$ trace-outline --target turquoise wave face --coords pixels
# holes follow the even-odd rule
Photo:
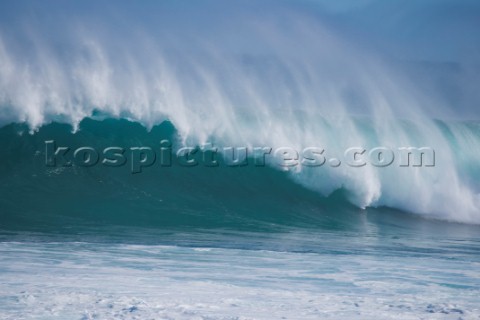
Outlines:
[[[171,141],[173,155],[183,144],[174,126],[168,121],[147,131],[143,126],[133,122],[109,119],[101,121],[86,119],[81,123],[80,130],[73,134],[69,125],[54,123],[45,126],[33,134],[29,134],[26,125],[14,124],[0,128],[0,174],[2,178],[0,185],[1,230],[57,233],[70,235],[90,233],[108,235],[114,233],[123,234],[118,230],[129,230],[129,234],[141,235],[146,227],[151,232],[165,232],[169,230],[220,230],[272,232],[295,229],[321,229],[347,232],[369,232],[365,224],[407,226],[414,232],[435,222],[420,219],[408,213],[385,207],[360,209],[350,203],[348,190],[340,188],[326,198],[292,179],[292,173],[274,167],[253,165],[233,166],[218,154],[218,166],[207,166],[202,163],[195,166],[179,165],[174,159],[169,167],[158,163],[143,167],[141,173],[132,174],[128,153],[125,166],[102,166],[101,159],[94,166],[82,166],[75,163],[68,167],[58,160],[54,166],[48,162],[46,141],[54,140],[57,146],[69,146],[73,150],[86,146],[99,151],[99,158],[105,157],[100,151],[108,147],[121,146],[126,148],[150,146],[160,154],[160,141]],[[313,168],[320,171],[326,168]]]
[[[138,124],[122,120],[110,120],[102,121],[84,120],[78,133],[73,133],[68,125],[54,123],[43,127],[33,135],[26,133],[24,125],[12,125],[1,128],[0,134],[2,164],[0,168],[2,179],[1,187],[2,227],[7,228],[34,229],[52,228],[66,231],[75,226],[100,225],[118,225],[162,228],[167,227],[226,228],[256,230],[268,230],[270,225],[305,226],[317,219],[319,224],[326,223],[335,228],[348,223],[335,215],[356,212],[356,208],[346,202],[341,191],[329,198],[324,198],[292,181],[287,173],[265,166],[226,166],[219,157],[220,165],[216,167],[199,166],[181,166],[175,163],[171,166],[154,165],[144,168],[140,174],[132,174],[130,166],[111,167],[100,165],[85,167],[76,165],[64,166],[57,161],[56,166],[47,166],[45,142],[54,138],[57,145],[70,146],[72,150],[86,145],[99,150],[112,146],[136,147],[145,146],[160,147],[160,141],[168,139],[175,149],[179,138],[173,126],[168,121],[148,131]]]

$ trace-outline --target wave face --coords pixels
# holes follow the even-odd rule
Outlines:
[[[479,77],[480,63],[477,53],[480,46],[474,35],[479,28],[479,4],[475,2],[431,1],[406,5],[402,2],[366,1],[334,5],[323,2],[220,2],[215,1],[175,3],[167,2],[135,4],[119,2],[114,5],[86,1],[81,4],[51,1],[50,5],[2,3],[0,12],[0,124],[24,123],[28,126],[5,126],[2,130],[2,173],[6,178],[3,187],[12,198],[1,199],[10,211],[21,210],[26,214],[36,211],[56,213],[56,209],[81,214],[82,210],[68,207],[68,201],[38,209],[10,202],[29,190],[28,182],[41,176],[39,188],[46,192],[62,190],[71,201],[77,193],[106,194],[118,203],[107,210],[135,209],[136,203],[126,204],[125,200],[148,199],[148,207],[174,212],[179,210],[178,204],[163,202],[161,194],[186,198],[185,203],[200,199],[221,211],[218,199],[231,199],[227,211],[242,207],[241,201],[231,195],[253,195],[261,191],[266,206],[292,206],[287,196],[308,197],[309,209],[320,205],[338,194],[359,208],[386,206],[420,214],[428,217],[471,223],[480,223],[479,177],[480,136],[478,122],[465,120],[479,120]],[[319,171],[300,167],[285,172],[263,168],[261,174],[252,169],[242,177],[239,186],[222,189],[238,172],[226,170],[226,176],[209,184],[207,188],[220,188],[217,194],[198,188],[187,192],[191,172],[175,171],[173,183],[162,183],[171,173],[159,174],[158,179],[141,175],[138,179],[127,176],[121,179],[101,170],[79,171],[74,168],[57,172],[48,172],[26,153],[44,150],[43,138],[71,142],[106,143],[109,139],[126,144],[145,140],[158,145],[157,131],[165,126],[165,120],[173,126],[167,136],[174,135],[179,144],[199,145],[212,141],[220,145],[290,147],[300,150],[316,145],[337,156],[350,147],[432,147],[436,153],[436,166],[431,168],[322,167]],[[137,122],[153,132],[149,134],[134,124],[87,123],[82,128],[82,120],[88,117],[126,119]],[[213,176],[206,168],[196,168],[201,182]],[[128,189],[120,199],[114,193],[122,186]],[[57,123],[71,124],[76,134]],[[103,181],[89,192],[89,183]],[[386,21],[387,12],[396,12],[395,17]],[[70,186],[74,178],[83,188]],[[29,130],[31,135],[17,133]]]
[[[430,217],[477,223],[476,211],[467,207],[471,189],[475,191],[477,180],[468,178],[474,175],[478,176],[478,167],[465,161],[460,164],[467,170],[457,173],[470,188],[463,187],[463,194],[453,194],[454,182],[453,177],[446,176],[449,168],[442,165],[431,167],[328,167],[304,167],[284,170],[274,161],[266,161],[267,166],[254,165],[254,156],[247,157],[245,166],[233,166],[229,154],[218,153],[215,158],[219,165],[214,167],[200,159],[208,158],[208,149],[195,155],[199,165],[186,166],[174,156],[184,144],[183,138],[170,121],[166,121],[148,130],[136,122],[111,119],[100,120],[84,119],[75,133],[70,125],[55,123],[43,126],[33,134],[28,134],[29,128],[24,124],[13,124],[0,128],[0,173],[2,180],[0,185],[3,228],[36,231],[56,230],[101,225],[141,227],[221,228],[256,231],[270,230],[271,226],[298,227],[314,226],[330,229],[348,229],[357,224],[362,225],[357,202],[364,192],[363,185],[349,185],[345,183],[358,178],[354,174],[379,174],[384,170],[382,196],[376,201],[392,208],[411,208]],[[440,122],[436,125],[451,142],[450,148],[464,148],[451,132],[463,130],[465,137],[478,138],[479,125],[469,124],[448,125]],[[157,155],[157,162],[133,174],[131,150],[138,147],[150,147]],[[102,150],[120,145],[125,150],[126,165],[112,167],[101,164],[107,156]],[[100,158],[95,166],[78,165],[73,155],[81,146],[95,149]],[[55,148],[69,146],[69,154],[55,157],[55,165],[50,164],[53,152],[48,150],[46,141],[55,140]],[[171,141],[171,161],[163,162],[160,141]],[[365,210],[374,217],[380,212],[392,214],[396,212],[386,208]],[[447,184],[440,189],[434,182]],[[431,183],[437,190],[421,184]],[[454,213],[454,205],[463,210]],[[71,167],[64,164],[73,159]],[[431,196],[439,197],[428,202]],[[435,211],[426,211],[433,206]],[[417,194],[412,200],[412,192]]]

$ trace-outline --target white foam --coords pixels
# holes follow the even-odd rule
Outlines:
[[[78,243],[1,243],[0,280],[2,284],[0,310],[3,319],[320,319],[418,319],[422,318],[443,319],[474,318],[480,316],[478,305],[479,278],[466,260],[450,260],[431,255],[426,259],[410,256],[340,255],[278,252],[212,248],[208,251],[177,247],[136,246]],[[454,286],[469,286],[464,291]]]

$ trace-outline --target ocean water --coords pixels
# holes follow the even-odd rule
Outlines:
[[[178,134],[170,122],[166,122],[148,131],[140,125],[123,120],[83,120],[77,133],[73,133],[68,125],[51,124],[30,135],[25,125],[10,125],[0,129],[3,158],[1,190],[0,271],[2,319],[319,319],[323,318],[396,319],[472,319],[480,317],[479,299],[480,291],[480,227],[475,224],[465,224],[426,219],[418,215],[386,207],[361,209],[349,202],[347,190],[340,190],[325,198],[291,179],[291,173],[266,166],[169,166],[153,165],[134,175],[129,166],[115,167],[47,166],[45,141],[55,136],[59,145],[100,147],[114,144],[127,146],[156,145],[162,140],[178,141]]]
[[[81,1],[45,1],[0,1],[0,319],[480,319],[480,80],[479,3],[468,0],[376,1],[213,1]],[[423,158],[405,153],[405,147],[426,150]],[[275,152],[286,148],[299,154]]]

